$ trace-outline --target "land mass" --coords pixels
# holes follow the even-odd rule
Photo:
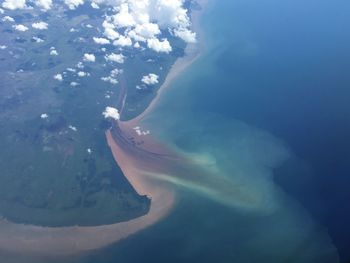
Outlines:
[[[127,179],[139,195],[150,197],[151,205],[147,214],[131,220],[109,225],[94,226],[50,227],[45,227],[13,223],[4,219],[0,221],[0,249],[18,254],[54,256],[65,256],[84,253],[103,247],[123,239],[157,222],[170,212],[175,202],[175,192],[165,181],[159,180],[159,176],[166,172],[168,163],[175,164],[182,161],[180,157],[167,149],[150,136],[143,139],[143,143],[139,145],[129,138],[136,137],[135,131],[132,127],[144,118],[152,109],[159,98],[162,90],[166,88],[173,79],[197,58],[200,53],[192,46],[188,46],[186,56],[177,60],[155,98],[147,109],[138,117],[126,122],[120,121],[113,123],[111,128],[106,133],[107,141],[115,159]],[[127,94],[121,91],[120,103],[122,112]],[[198,25],[198,11],[193,11],[192,15],[194,26]],[[202,5],[207,1],[203,1]]]

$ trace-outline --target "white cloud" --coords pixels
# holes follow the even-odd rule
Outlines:
[[[122,70],[120,70],[116,68],[116,69],[111,70],[110,75],[113,77],[115,77],[119,75],[119,73],[122,73]]]
[[[83,5],[84,4],[84,0],[64,0],[64,2],[68,7],[68,8],[72,10],[76,9],[79,5]]]
[[[37,43],[41,43],[45,41],[41,38],[34,36],[31,38]]]
[[[94,54],[85,53],[83,57],[83,60],[89,62],[95,62],[96,59]]]
[[[105,56],[105,59],[108,61],[110,61],[122,64],[123,62],[124,64],[124,58],[125,58],[122,54],[118,54],[112,53],[110,54]]]
[[[104,34],[108,39],[113,40],[117,39],[120,35],[119,33],[112,28],[105,28]]]
[[[56,49],[51,49],[50,51],[50,55],[53,56],[58,56],[59,55]]]
[[[34,23],[33,22],[32,27],[39,30],[44,30],[48,29],[48,24],[45,22],[44,22],[41,21],[41,22]]]
[[[114,41],[113,44],[113,45],[118,46],[123,46],[121,47],[130,46],[132,45],[132,40],[128,37],[123,36],[119,36],[119,38]]]
[[[178,29],[174,30],[175,37],[176,36],[182,39],[187,43],[195,43],[196,41],[196,33],[191,31],[187,29]]]
[[[118,83],[118,80],[111,76],[107,76],[109,77],[101,77],[101,80],[105,82],[108,82],[114,85]]]
[[[0,50],[3,50],[7,48],[7,46],[5,45],[0,45]]]
[[[26,0],[5,0],[2,4],[2,6],[3,8],[11,10],[20,9],[26,8]]]
[[[120,115],[118,109],[111,107],[106,107],[104,112],[101,114],[105,117],[103,118],[110,118],[115,120],[119,120],[120,119]]]
[[[130,27],[135,25],[136,23],[134,19],[134,15],[129,12],[129,4],[127,3],[122,3],[119,8],[119,12],[113,16],[113,21],[116,26],[120,28],[123,27]]]
[[[85,77],[90,75],[88,72],[80,71],[76,74],[80,77]]]
[[[144,84],[149,85],[154,85],[158,83],[159,76],[155,74],[151,73],[147,75],[142,77],[142,80],[141,80]]]
[[[3,22],[15,22],[14,18],[13,18],[10,16],[4,16],[2,19]]]
[[[113,40],[117,39],[119,34],[125,37],[129,37],[137,42],[147,42],[149,48],[151,48],[159,52],[164,52],[169,53],[171,50],[170,42],[158,39],[157,36],[161,34],[162,31],[170,31],[173,35],[182,39],[188,43],[194,43],[196,39],[196,34],[190,30],[191,23],[187,11],[183,6],[185,0],[116,0],[115,2],[114,10],[116,10],[116,14],[108,16],[107,15],[103,25],[105,29],[104,35]],[[122,40],[118,40],[114,43],[118,46],[123,39]],[[101,2],[109,3],[111,1],[105,0]],[[118,28],[119,33],[114,29]]]
[[[72,81],[71,83],[70,81],[70,86],[75,87],[79,85],[80,85],[80,84],[74,81]]]
[[[71,130],[76,132],[78,130],[75,126],[69,125],[68,128],[71,129]]]
[[[62,74],[57,74],[55,75],[54,75],[53,79],[54,77],[54,79],[59,81],[63,81],[63,77]]]
[[[47,113],[44,113],[40,115],[40,118],[43,119],[47,119],[49,117]]]
[[[172,51],[172,47],[170,45],[169,41],[166,39],[160,40],[156,38],[152,38],[154,39],[148,39],[147,42],[147,46],[157,52],[161,52],[168,53]]]
[[[52,0],[36,0],[35,3],[37,6],[43,9],[48,10],[52,7]]]
[[[78,62],[76,65],[77,68],[82,69],[84,68],[84,66],[82,62]]]
[[[136,42],[134,45],[134,48],[138,48],[137,49],[141,47],[139,43],[140,42]]]
[[[134,30],[135,33],[139,36],[145,38],[143,39],[148,39],[153,38],[157,35],[161,33],[161,32],[158,25],[154,23],[146,23],[138,25],[137,25]]]
[[[118,83],[118,80],[116,78],[119,74],[120,72],[121,74],[122,70],[120,70],[116,68],[116,69],[111,70],[110,75],[111,76],[106,77],[102,77],[101,80],[107,82],[108,82],[114,85]]]
[[[103,24],[104,31],[103,34],[109,39],[115,41],[115,45],[128,46],[132,46],[131,40],[142,42],[147,42],[148,47],[160,52],[171,52],[170,42],[166,41],[162,41],[156,37],[163,32],[169,31],[175,36],[180,38],[189,43],[194,43],[196,40],[196,34],[190,30],[191,23],[187,11],[184,7],[184,0],[95,0],[91,0],[91,7],[98,9],[100,4],[104,4],[113,8],[109,10],[116,13],[111,15],[107,15]],[[6,0],[2,3],[2,7],[13,10],[27,8],[26,4],[26,0]],[[52,0],[30,0],[37,6],[42,9],[49,10],[53,4]],[[63,0],[69,9],[74,9],[83,4],[87,0]]]
[[[100,8],[98,4],[94,2],[92,2],[91,5],[91,7],[95,9],[99,9]]]
[[[97,44],[103,45],[110,44],[110,41],[108,39],[104,38],[93,37],[94,42]]]
[[[76,69],[68,67],[69,68],[66,68],[67,71],[72,72],[76,72]]]
[[[16,24],[18,25],[14,25],[13,28],[18,31],[24,32],[28,30],[28,27],[25,26],[21,24]]]

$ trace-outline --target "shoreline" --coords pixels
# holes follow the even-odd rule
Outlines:
[[[164,92],[171,84],[176,78],[180,76],[182,72],[194,63],[202,54],[205,49],[205,41],[201,38],[203,38],[204,34],[200,26],[200,18],[203,12],[207,6],[210,0],[195,0],[200,4],[201,8],[200,10],[193,10],[191,14],[192,16],[192,27],[197,34],[197,39],[196,43],[188,44],[185,49],[185,56],[179,57],[171,67],[161,87],[157,90],[156,95],[151,102],[143,112],[136,117],[130,120],[122,121],[124,123],[130,123],[134,124],[138,123],[148,115],[155,107],[157,103],[161,98]]]
[[[113,136],[111,130],[106,131],[107,142],[116,161],[122,170],[127,179],[138,193],[142,195],[148,195],[151,199],[151,204],[149,212],[145,215],[128,221],[107,225],[88,227],[73,226],[71,227],[46,227],[13,223],[3,219],[0,220],[0,249],[18,255],[26,255],[36,257],[61,257],[72,256],[87,253],[92,251],[112,244],[126,238],[131,235],[154,224],[169,214],[176,201],[175,195],[173,190],[166,186],[166,183],[154,178],[149,174],[160,172],[167,169],[159,163],[156,165],[149,165],[144,161],[139,162],[142,158],[133,157],[133,151],[122,146]],[[171,83],[178,76],[195,61],[199,58],[204,45],[203,41],[198,40],[196,44],[188,44],[185,50],[185,56],[177,59],[171,68],[153,100],[141,114],[132,120],[118,123],[123,133],[127,135],[135,136],[135,130],[131,128],[140,121],[152,111],[164,91]],[[150,136],[142,136],[147,138],[142,147],[137,148],[146,154],[153,153],[144,149],[154,149],[158,155],[170,155],[170,160],[175,157]],[[198,37],[201,33],[199,26],[199,18],[209,0],[197,0],[201,7],[201,10],[193,10],[191,14],[192,22],[192,28],[196,32]]]

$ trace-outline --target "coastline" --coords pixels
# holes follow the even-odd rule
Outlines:
[[[160,99],[164,92],[176,78],[180,76],[183,71],[194,63],[202,54],[206,47],[205,42],[202,38],[205,36],[200,26],[200,18],[202,15],[202,13],[206,8],[210,0],[196,0],[199,5],[201,6],[201,10],[194,10],[191,14],[192,24],[192,28],[197,34],[197,42],[192,44],[188,44],[185,49],[185,56],[178,58],[172,66],[160,88],[158,89],[155,97],[144,111],[136,117],[130,120],[124,121],[123,122],[131,125],[135,125],[144,119],[154,108]]]
[[[80,227],[78,226],[54,228],[12,223],[4,219],[0,220],[0,249],[17,254],[21,254],[36,256],[68,256],[86,253],[90,251],[98,249],[119,241],[141,230],[154,224],[166,216],[171,210],[176,200],[174,192],[163,182],[154,178],[149,174],[159,172],[166,168],[160,167],[156,167],[139,162],[140,158],[135,157],[123,147],[114,139],[109,129],[106,133],[108,144],[114,157],[127,179],[139,194],[148,196],[152,199],[150,210],[146,215],[127,221],[114,224],[90,227]],[[139,123],[143,118],[152,111],[164,91],[171,83],[176,78],[200,56],[204,43],[200,40],[195,44],[189,44],[186,48],[185,56],[177,59],[166,77],[165,81],[157,92],[157,94],[148,107],[137,117],[131,120],[118,123],[121,128],[123,133],[127,135],[135,136],[135,130],[131,128]],[[197,34],[201,36],[199,25],[199,18],[209,0],[197,0],[201,7],[201,10],[193,10],[192,14],[192,27]],[[159,153],[167,154],[167,149],[158,144],[157,141],[150,136],[145,136],[147,138],[140,149],[155,149]]]

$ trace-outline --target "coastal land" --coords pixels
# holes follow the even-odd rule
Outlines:
[[[158,180],[160,174],[167,172],[167,164],[181,162],[181,158],[158,143],[156,139],[149,136],[144,136],[142,144],[129,139],[137,136],[134,128],[146,115],[150,113],[160,98],[162,93],[174,79],[199,57],[200,53],[199,45],[193,44],[187,46],[185,56],[178,59],[169,72],[164,83],[158,91],[156,97],[142,114],[129,121],[118,121],[112,124],[112,128],[106,132],[107,141],[115,159],[126,177],[138,194],[147,196],[152,200],[149,212],[145,215],[128,221],[107,225],[95,226],[45,227],[13,223],[4,219],[0,221],[0,250],[12,253],[39,256],[45,255],[50,257],[78,255],[112,244],[156,223],[167,215],[171,210],[176,201],[175,192],[166,181]],[[201,10],[193,10],[191,15],[194,30],[199,33],[199,17],[207,1],[197,1],[202,6]],[[118,100],[124,102],[125,98]],[[124,97],[128,94],[121,93]]]

